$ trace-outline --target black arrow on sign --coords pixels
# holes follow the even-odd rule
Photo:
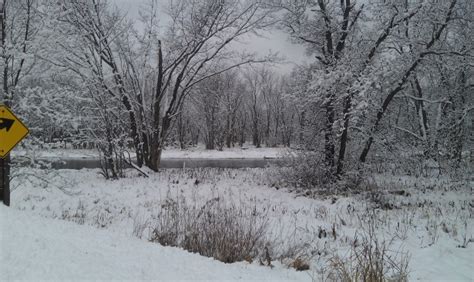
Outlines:
[[[4,118],[0,118],[0,130],[5,129],[6,129],[7,133],[10,130],[15,121],[15,120],[8,119]]]

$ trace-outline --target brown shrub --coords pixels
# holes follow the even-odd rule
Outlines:
[[[266,241],[265,237],[268,221],[265,215],[259,213],[255,207],[224,205],[219,198],[214,198],[201,207],[187,205],[184,199],[181,203],[175,202],[170,202],[162,207],[157,226],[152,230],[151,241],[167,246],[179,246],[186,250],[219,260],[226,263],[230,263],[238,261],[251,261],[263,252]]]

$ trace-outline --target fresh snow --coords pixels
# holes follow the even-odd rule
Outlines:
[[[467,248],[459,248],[465,238],[472,240],[474,232],[472,183],[465,185],[453,184],[448,180],[429,178],[374,176],[382,187],[393,189],[404,188],[411,196],[394,196],[388,198],[395,208],[386,210],[375,209],[361,196],[338,196],[327,198],[313,199],[290,192],[270,181],[272,169],[247,169],[231,170],[227,169],[167,170],[157,173],[151,173],[149,178],[138,177],[135,171],[129,171],[129,178],[109,182],[99,175],[99,170],[74,170],[46,171],[25,168],[18,171],[13,180],[12,209],[30,211],[26,213],[19,213],[4,209],[0,210],[11,223],[0,225],[3,235],[14,241],[19,237],[26,248],[43,248],[28,255],[28,250],[14,255],[13,249],[2,256],[2,260],[13,256],[17,261],[13,269],[24,266],[21,260],[26,260],[25,265],[36,266],[31,260],[47,261],[49,254],[62,253],[55,249],[42,257],[39,253],[49,251],[48,242],[65,242],[73,247],[71,261],[80,262],[81,266],[89,264],[86,255],[94,256],[90,261],[97,265],[96,259],[105,263],[112,276],[81,276],[81,267],[69,277],[95,279],[113,278],[122,279],[162,279],[157,273],[161,271],[151,260],[164,261],[182,268],[189,265],[205,272],[199,272],[191,278],[212,279],[273,280],[277,278],[304,280],[318,276],[317,272],[326,266],[331,254],[347,255],[352,241],[356,234],[360,236],[366,219],[372,214],[376,215],[380,238],[396,241],[391,248],[393,252],[409,252],[409,280],[473,281],[474,243],[467,244]],[[304,243],[303,251],[322,254],[313,256],[310,271],[298,272],[286,268],[287,262],[275,263],[276,267],[272,269],[245,263],[227,265],[176,249],[164,248],[148,242],[149,232],[159,214],[161,205],[168,200],[184,201],[199,207],[218,197],[223,203],[255,207],[261,212],[268,215],[271,235],[276,245],[282,249]],[[160,257],[159,252],[132,251],[135,247],[139,249],[165,250],[171,254],[183,254],[183,263]],[[51,266],[49,272],[59,271],[58,279],[64,278],[61,267],[63,263],[68,264],[67,253],[71,250],[65,250],[58,261],[58,269]],[[337,232],[337,241],[330,235],[326,238],[317,238],[320,227],[329,233],[334,225]],[[70,221],[106,230],[97,230],[61,221],[48,221],[33,215]],[[139,236],[141,240],[131,238],[135,227],[141,224],[149,226]],[[76,231],[93,234],[90,239],[80,233],[77,244],[68,243]],[[187,271],[180,271],[175,278],[170,272],[164,279],[186,279]],[[15,216],[21,217],[27,230],[15,229]],[[23,277],[32,277],[40,270],[23,268]],[[9,240],[3,240],[2,248],[10,248]],[[49,222],[54,230],[42,231]],[[217,273],[208,274],[208,267],[213,267]],[[37,236],[37,232],[47,234],[52,237]],[[122,240],[134,247],[123,247]],[[128,273],[134,267],[140,270]],[[90,249],[86,249],[89,240],[91,245]],[[83,249],[88,250],[86,254],[79,251]],[[242,275],[237,277],[233,271]]]
[[[40,217],[33,212],[20,211],[0,205],[1,232],[0,273],[0,280],[29,280],[33,281],[46,280],[135,280],[178,281],[188,280],[197,281],[312,281],[307,273],[294,271],[280,266],[274,268],[264,267],[255,264],[243,263],[225,264],[212,259],[189,253],[178,248],[166,247],[109,231],[96,229],[89,226],[83,226],[68,222]]]

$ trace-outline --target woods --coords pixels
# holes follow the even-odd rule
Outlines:
[[[348,161],[353,162],[358,154],[358,163],[367,163],[373,143],[379,143],[378,151],[385,156],[387,146],[399,146],[405,139],[426,140],[405,127],[418,128],[425,137],[429,116],[440,118],[435,111],[428,114],[424,107],[424,103],[437,103],[436,98],[422,98],[423,87],[428,87],[429,75],[436,72],[432,65],[443,65],[448,61],[452,63],[457,61],[472,60],[472,39],[465,38],[464,44],[454,46],[452,39],[459,38],[456,31],[459,25],[468,27],[469,16],[465,12],[472,9],[472,4],[467,1],[446,1],[442,3],[411,1],[388,2],[384,1],[362,4],[350,1],[281,1],[273,4],[287,11],[282,26],[297,42],[304,44],[317,61],[309,67],[313,80],[305,96],[307,103],[317,107],[324,111],[324,125],[318,125],[324,132],[324,149],[322,149],[329,178],[341,176],[345,171],[345,165]],[[398,112],[398,118],[394,112],[397,107],[407,109],[415,108],[411,114]],[[411,152],[409,157],[416,157],[418,148],[411,143],[412,149],[403,148]],[[456,66],[450,65],[455,70],[464,73],[466,64],[462,63]],[[434,159],[439,159],[442,149],[437,146]],[[463,101],[470,105],[465,110],[472,111],[472,98]],[[471,122],[464,122],[464,117],[457,120],[467,128]],[[407,118],[402,126],[400,116]],[[464,143],[467,150],[468,143]]]
[[[368,1],[291,1],[279,0],[257,1],[173,1],[165,7],[156,1],[148,1],[141,11],[139,19],[133,20],[109,2],[101,0],[86,1],[6,0],[2,28],[4,35],[2,45],[2,100],[27,116],[33,126],[31,147],[56,139],[98,147],[104,158],[104,164],[113,179],[118,177],[122,159],[126,152],[133,151],[138,165],[159,170],[162,149],[166,146],[190,147],[202,142],[209,149],[239,146],[249,143],[257,147],[287,146],[301,148],[324,160],[322,177],[331,182],[351,170],[359,170],[374,161],[374,155],[386,158],[409,147],[407,158],[414,157],[441,163],[448,162],[460,167],[464,152],[472,147],[473,80],[472,2],[468,1]],[[252,34],[263,33],[273,29],[284,31],[293,43],[305,46],[309,61],[286,73],[276,70],[285,54],[263,55],[239,51],[234,43]]]
[[[474,1],[465,0],[0,0],[1,47],[0,52],[0,158],[0,200],[1,236],[0,252],[1,278],[8,280],[127,280],[278,281],[471,281],[474,234],[474,156]]]

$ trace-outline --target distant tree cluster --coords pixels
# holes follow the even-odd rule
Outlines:
[[[296,129],[299,112],[295,104],[285,97],[290,90],[287,84],[288,77],[284,75],[279,75],[264,67],[257,67],[232,71],[213,77],[198,85],[190,97],[184,104],[178,115],[174,135],[169,139],[183,149],[190,146],[196,145],[200,142],[204,143],[207,149],[214,149],[221,150],[225,147],[229,148],[249,143],[258,148],[263,146],[267,147],[286,146],[296,145]]]

